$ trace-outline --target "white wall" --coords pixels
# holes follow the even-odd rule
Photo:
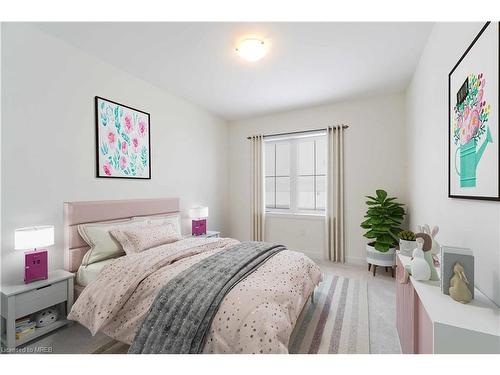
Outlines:
[[[500,204],[496,202],[477,201],[448,198],[448,74],[482,27],[482,23],[438,23],[434,27],[407,92],[407,114],[409,145],[408,183],[411,212],[410,223],[413,230],[420,223],[438,224],[441,228],[438,237],[440,244],[473,248],[475,258],[475,278],[476,286],[497,303],[500,304]]]
[[[2,175],[1,173],[2,169],[1,162],[2,158],[1,153],[2,148],[1,137],[3,127],[2,126],[2,90],[0,90],[0,212],[1,214],[2,206],[2,201],[1,197],[2,191]],[[2,36],[3,24],[4,23],[0,22],[0,89],[2,86],[2,58],[1,60],[2,52]],[[2,276],[2,262],[0,256],[0,281]],[[0,229],[0,244],[2,243],[2,232]],[[0,228],[2,224],[2,218],[0,214]],[[0,251],[1,253],[1,248]]]
[[[22,252],[13,251],[15,227],[53,223],[56,227],[56,245],[49,250],[50,269],[63,267],[62,237],[63,201],[167,197],[180,197],[182,210],[196,204],[208,205],[210,209],[209,228],[226,231],[225,221],[227,206],[228,167],[227,160],[228,135],[227,125],[224,121],[191,104],[88,55],[26,24],[4,24],[2,35],[2,201],[2,280],[22,279]],[[102,96],[151,113],[152,167],[152,180],[95,179],[94,95]],[[184,230],[189,231],[186,219]],[[102,43],[111,43],[103,37]]]
[[[359,226],[366,211],[364,195],[373,193],[378,188],[384,188],[392,195],[397,196],[402,203],[407,202],[405,177],[406,157],[404,114],[405,100],[403,94],[344,102],[275,114],[256,118],[229,123],[230,142],[230,235],[241,240],[249,239],[251,226],[250,215],[251,179],[250,144],[246,136],[262,133],[266,134],[319,128],[342,123],[350,125],[345,137],[345,190],[346,212],[346,250],[348,262],[361,263],[365,259],[363,230]],[[324,255],[324,224],[321,220],[268,218],[266,226],[267,240],[282,242],[292,249],[301,250],[312,256]]]

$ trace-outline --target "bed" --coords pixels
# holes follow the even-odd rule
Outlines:
[[[77,231],[80,224],[132,219],[136,217],[179,214],[179,198],[159,198],[159,199],[82,202],[68,202],[64,204],[65,254],[65,266],[67,270],[78,273],[74,291],[77,298],[69,317],[88,328],[92,334],[102,332],[119,341],[136,346],[145,329],[149,330],[156,343],[171,340],[165,332],[172,328],[167,317],[172,315],[172,321],[180,319],[174,310],[169,316],[163,309],[152,321],[153,310],[161,301],[169,309],[169,294],[160,298],[162,292],[183,274],[205,263],[245,247],[273,249],[274,253],[265,258],[253,269],[222,294],[211,317],[206,318],[209,323],[204,332],[196,350],[180,350],[181,353],[288,353],[289,339],[299,315],[321,278],[319,267],[303,254],[263,243],[240,243],[236,240],[227,238],[188,238],[149,249],[141,253],[100,261],[85,267],[80,267],[89,247]],[[141,352],[163,353],[166,346],[162,343],[149,351],[134,351]],[[190,287],[197,287],[204,282],[198,281]]]

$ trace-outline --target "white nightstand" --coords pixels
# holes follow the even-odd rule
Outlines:
[[[12,349],[45,334],[63,326],[71,322],[65,319],[73,304],[73,280],[74,274],[63,270],[57,270],[48,273],[48,279],[34,282],[27,284],[14,284],[1,286],[1,311],[2,323],[1,342],[7,349]],[[32,314],[55,305],[58,307],[60,312],[59,319],[55,322],[47,326],[41,328],[37,328],[33,333],[19,339],[15,338],[15,320],[19,318]]]
[[[220,231],[207,231],[207,233],[203,235],[195,236],[191,235],[187,235],[184,237],[188,238],[192,237],[207,238],[216,238],[220,237]]]

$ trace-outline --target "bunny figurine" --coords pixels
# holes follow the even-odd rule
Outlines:
[[[413,252],[413,257],[409,265],[409,270],[406,270],[412,275],[415,280],[423,281],[431,279],[431,270],[429,265],[425,258],[423,248],[425,242],[421,239],[417,239],[417,248]]]
[[[469,283],[465,274],[463,266],[458,262],[453,267],[454,275],[450,280],[450,284],[449,293],[452,298],[457,301],[464,304],[468,303],[472,300],[472,295],[469,289],[468,285]]]
[[[440,252],[441,247],[440,245],[435,238],[439,231],[439,227],[438,226],[434,226],[430,232],[430,234],[432,238],[432,243],[431,254],[436,255],[438,255]]]
[[[430,252],[432,244],[431,236],[422,232],[416,234],[417,248],[413,250],[413,255],[410,263],[405,266],[405,270],[403,278],[400,281],[401,284],[407,284],[410,274],[416,280],[422,281],[433,280],[440,280],[433,265]],[[418,230],[423,230],[420,226]]]
[[[439,227],[438,226],[434,226],[431,231],[429,224],[425,224],[421,226],[419,224],[418,228],[419,232],[425,233],[432,237],[432,243],[431,254],[436,255],[440,254],[440,245],[435,238],[439,231]]]

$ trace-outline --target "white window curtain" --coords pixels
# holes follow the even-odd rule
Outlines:
[[[264,135],[251,136],[252,158],[252,241],[264,241],[265,215],[264,176]]]
[[[346,126],[340,125],[327,128],[327,186],[326,213],[325,217],[326,223],[326,242],[328,257],[330,261],[334,262],[345,263],[345,229],[344,206],[344,133]]]

